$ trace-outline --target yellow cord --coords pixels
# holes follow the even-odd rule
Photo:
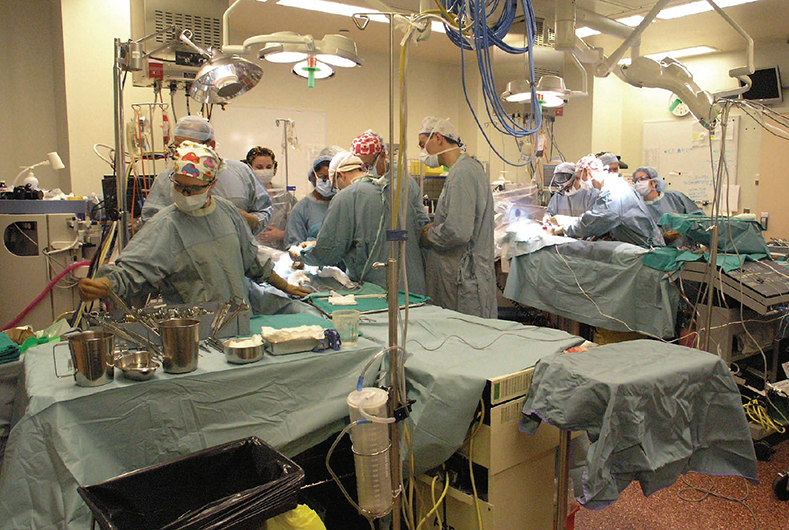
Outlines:
[[[446,495],[449,488],[449,482],[448,477],[445,476],[444,481],[444,487],[442,492],[437,502],[435,502],[433,508],[422,518],[417,526],[417,530],[420,530],[429,517],[435,513],[440,505],[443,501]],[[433,479],[431,486],[431,495],[434,488],[435,484],[438,478],[437,474]]]
[[[774,431],[782,434],[786,431],[785,427],[780,424],[775,422],[770,416],[766,408],[757,399],[753,399],[743,405],[746,413],[751,422],[758,425],[768,433]]]
[[[485,406],[483,401],[480,397],[480,411],[477,416],[479,421],[475,429],[470,436],[469,445],[469,459],[468,457],[470,475],[474,499],[474,503],[476,511],[479,530],[483,530],[483,526],[481,514],[479,506],[479,500],[474,477],[473,468],[473,443],[474,439],[483,425],[485,414]]]

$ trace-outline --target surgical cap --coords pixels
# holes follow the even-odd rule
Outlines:
[[[634,176],[639,173],[643,173],[647,175],[649,179],[657,182],[657,192],[663,192],[665,188],[665,181],[659,178],[658,172],[654,167],[648,166],[638,167],[632,174]]]
[[[320,151],[319,156],[327,156],[330,158],[334,157],[338,153],[345,151],[342,147],[334,145],[336,146],[332,146],[326,147]]]
[[[618,158],[613,153],[607,152],[598,157],[602,163],[602,164],[607,166],[608,165],[612,164],[617,163],[619,162]]]
[[[199,142],[206,142],[215,139],[214,130],[210,122],[202,117],[194,116],[186,116],[178,120],[175,130],[175,136]]]
[[[377,155],[384,151],[384,145],[381,137],[373,132],[365,132],[365,133],[355,138],[352,142],[350,150],[352,154],[359,156],[373,155]]]
[[[602,161],[591,154],[580,159],[576,165],[577,170],[580,171],[585,169],[589,169],[595,171],[603,171],[604,167]]]
[[[203,144],[193,142],[188,140],[181,143],[176,149],[176,154],[173,159],[174,165],[174,173],[210,182],[214,180],[221,164],[221,160],[214,150]]]
[[[554,174],[575,174],[576,168],[575,164],[568,162],[562,162],[556,166],[554,170]]]
[[[308,179],[312,179],[314,171],[317,171],[318,167],[321,163],[327,162],[331,162],[333,156],[324,155],[320,156],[320,154],[313,162],[309,170],[307,175]]]
[[[461,142],[460,138],[454,126],[447,119],[443,119],[435,116],[428,116],[423,119],[420,129],[420,134],[425,134],[429,136],[436,132],[440,133],[443,136],[452,140],[460,144]]]
[[[343,151],[334,156],[331,161],[329,167],[329,174],[330,178],[333,178],[337,172],[344,172],[362,168],[364,165],[360,158],[347,151]]]

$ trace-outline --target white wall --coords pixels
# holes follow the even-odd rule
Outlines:
[[[57,59],[61,46],[59,1],[55,0],[31,2],[27,0],[4,0],[0,26],[0,47],[4,54],[3,71],[0,77],[0,143],[3,147],[4,155],[0,160],[0,180],[6,181],[9,186],[20,170],[20,166],[28,166],[45,160],[47,152],[58,151],[67,167],[69,162],[67,136],[58,134],[65,125],[64,95],[62,88],[62,66]],[[42,186],[49,188],[58,187],[68,190],[69,184],[68,171],[55,172],[46,166],[34,171]]]

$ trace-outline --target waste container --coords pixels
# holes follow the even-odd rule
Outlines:
[[[174,460],[133,471],[96,485],[78,488],[79,493],[88,505],[96,522],[105,530],[185,530],[190,529],[257,530],[266,519],[296,508],[298,493],[304,481],[304,472],[298,465],[256,437],[250,437],[206,449]]]

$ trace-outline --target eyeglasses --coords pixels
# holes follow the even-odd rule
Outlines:
[[[170,174],[169,179],[172,183],[174,188],[177,192],[181,193],[186,196],[190,196],[200,194],[206,189],[212,185],[212,183],[205,185],[184,185],[176,181],[173,177],[174,176]]]

